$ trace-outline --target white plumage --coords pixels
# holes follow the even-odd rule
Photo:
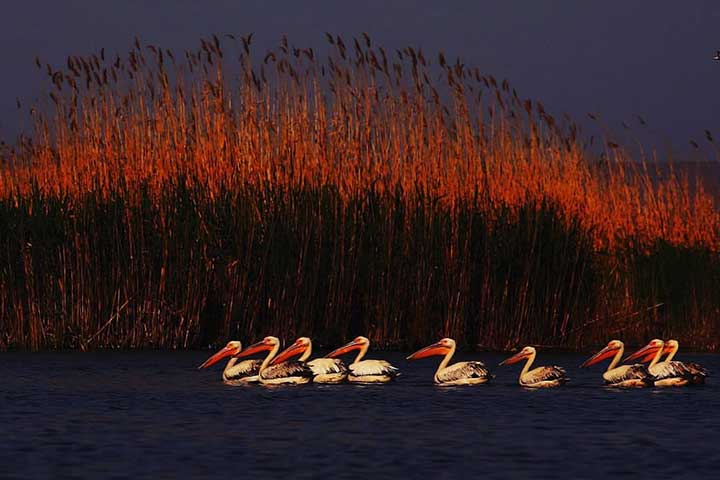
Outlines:
[[[335,350],[327,355],[327,358],[334,358],[354,350],[359,350],[355,359],[348,367],[349,373],[347,378],[349,382],[360,383],[387,383],[399,375],[399,370],[388,362],[383,360],[362,360],[370,345],[370,341],[365,337],[359,336],[349,343]]]
[[[444,338],[437,342],[421,349],[407,357],[409,360],[413,360],[442,355],[444,357],[440,363],[435,373],[434,378],[435,383],[439,385],[476,385],[485,383],[492,378],[487,368],[482,362],[474,361],[459,362],[449,366],[448,365],[456,350],[456,342],[450,338]]]

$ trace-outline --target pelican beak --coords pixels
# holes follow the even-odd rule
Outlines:
[[[226,346],[213,355],[198,367],[198,369],[206,368],[212,365],[225,358],[239,353],[237,348],[234,348]]]
[[[499,364],[501,366],[506,365],[510,365],[519,362],[524,359],[527,358],[527,354],[525,352],[521,351],[511,357],[506,359]]]
[[[654,357],[656,352],[652,352],[640,359],[641,364],[642,363],[646,363],[652,361]],[[664,351],[663,354],[668,353]]]
[[[605,347],[600,351],[580,365],[580,368],[584,368],[595,364],[605,359],[613,356],[618,349],[617,348]]]
[[[441,342],[437,342],[433,344],[423,348],[412,354],[405,359],[410,360],[415,360],[424,358],[436,355],[444,355],[448,352],[448,347],[444,346]]]
[[[641,363],[646,363],[652,361],[654,357],[657,350],[657,349],[653,351],[652,351],[642,358],[640,360]],[[671,345],[665,344],[663,350],[662,355],[665,355],[670,353],[673,351],[673,347]]]
[[[357,343],[353,340],[347,344],[329,353],[325,358],[334,358],[354,350],[360,348],[362,344]]]
[[[295,343],[280,353],[269,365],[275,365],[281,363],[286,360],[294,356],[299,355],[303,353],[307,350],[307,345],[299,343]]]
[[[648,345],[628,356],[623,360],[625,362],[639,358],[648,356],[650,360],[654,355],[661,347],[652,344],[648,344]]]
[[[246,357],[258,352],[271,350],[274,347],[263,340],[252,345],[247,348],[237,355],[238,358]]]

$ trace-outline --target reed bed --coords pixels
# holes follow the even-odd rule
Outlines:
[[[720,218],[717,193],[704,189],[702,181],[630,156],[612,140],[593,148],[570,117],[554,118],[540,102],[522,98],[508,83],[440,55],[432,58],[411,47],[389,53],[364,36],[347,43],[331,34],[322,57],[312,49],[295,48],[285,39],[265,56],[251,54],[252,36],[202,39],[199,49],[179,54],[137,41],[127,55],[110,57],[104,50],[85,57],[71,56],[63,66],[39,65],[52,83],[47,99],[32,108],[34,132],[0,151],[0,348],[192,348],[235,337],[246,341],[271,332],[289,339],[305,334],[328,346],[360,333],[384,347],[406,347],[446,334],[471,347],[506,349],[525,343],[576,348],[618,337],[637,344],[651,337],[674,337],[695,348],[717,349],[720,324]]]

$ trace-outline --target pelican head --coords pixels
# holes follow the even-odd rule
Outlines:
[[[334,358],[354,350],[358,350],[364,348],[370,344],[369,339],[363,336],[358,336],[353,340],[345,345],[329,353],[325,358]]]
[[[280,363],[284,361],[297,355],[301,355],[310,348],[311,344],[310,338],[306,337],[299,337],[296,341],[287,348],[280,353],[271,363],[271,365],[275,365]]]
[[[659,339],[653,339],[644,347],[630,355],[625,358],[624,361],[634,360],[640,358],[645,358],[652,359],[658,350],[662,350],[664,347],[664,342]]]
[[[443,339],[433,344],[423,348],[414,353],[407,357],[408,360],[415,360],[437,355],[446,355],[450,350],[454,348],[456,344],[454,340],[449,338],[443,338]]]
[[[240,353],[241,354],[235,355],[239,358],[246,357],[258,352],[271,350],[280,344],[279,338],[271,336],[267,336],[262,340],[252,345]]]
[[[500,365],[508,365],[520,362],[521,361],[534,355],[536,352],[535,348],[530,346],[526,346],[519,352],[513,356],[501,362]]]
[[[611,340],[604,348],[584,362],[580,367],[581,368],[587,367],[595,364],[607,358],[614,356],[619,350],[624,348],[623,342],[616,340]]]
[[[664,346],[662,355],[666,355],[671,353],[679,348],[679,344],[677,340],[670,339],[664,342]],[[651,361],[655,356],[656,350],[651,350],[646,356],[640,359],[641,362],[644,363]]]
[[[216,363],[224,358],[228,357],[237,356],[242,350],[242,345],[240,341],[229,341],[226,346],[214,354],[198,367],[198,369],[206,368]]]

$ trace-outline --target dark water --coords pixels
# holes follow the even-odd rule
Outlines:
[[[573,380],[567,387],[543,391],[524,390],[515,383],[520,367],[494,367],[495,383],[477,387],[435,388],[430,381],[437,362],[430,360],[407,363],[400,354],[376,353],[400,366],[404,374],[395,384],[380,386],[227,387],[220,382],[220,369],[200,372],[194,369],[208,354],[204,352],[184,353],[0,354],[0,477],[42,477],[79,476],[172,478],[178,476],[210,477],[335,478],[355,477],[434,478],[480,477],[485,478],[643,476],[658,478],[711,477],[720,466],[720,380],[713,378],[702,388],[615,391],[601,386],[601,367],[580,371],[581,355],[540,354],[538,362],[565,365]],[[687,355],[681,359],[698,361],[714,372],[720,372],[720,355]],[[503,358],[489,353],[459,357],[479,358],[494,366]]]

